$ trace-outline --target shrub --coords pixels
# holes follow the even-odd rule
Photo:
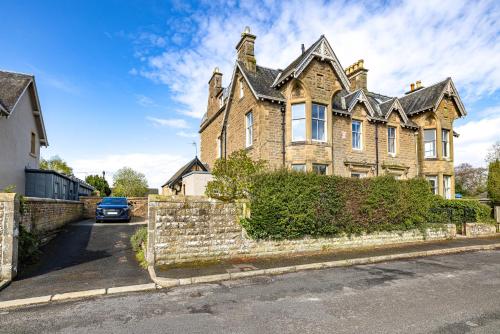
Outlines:
[[[130,240],[131,242],[132,248],[136,254],[136,258],[140,264],[142,268],[147,268],[147,262],[145,256],[145,249],[147,246],[147,227],[142,227],[138,229],[135,232],[132,236]]]
[[[491,209],[488,205],[483,204],[476,200],[447,200],[437,197],[434,202],[431,209],[432,218],[435,222],[442,223],[462,224],[471,222],[488,223],[493,223],[491,216]]]
[[[255,175],[263,171],[265,165],[263,161],[253,161],[247,154],[245,150],[234,151],[227,159],[220,159],[216,160],[212,173],[214,180],[207,183],[206,194],[208,197],[215,198],[227,202],[247,198],[253,184],[252,180]]]
[[[26,230],[21,224],[19,227],[18,252],[18,258],[19,264],[23,266],[35,263],[38,259],[41,253],[39,249],[40,243],[39,238],[33,233]]]
[[[489,170],[487,184],[488,196],[492,201],[494,205],[500,205],[500,161],[496,159],[496,161],[489,163]]]
[[[251,217],[240,221],[252,238],[259,239],[269,238],[275,240],[300,238],[308,235],[313,237],[358,234],[365,232],[403,230],[423,227],[429,220],[429,211],[435,199],[426,180],[418,179],[399,181],[389,176],[366,179],[344,178],[336,176],[321,176],[309,173],[297,173],[285,170],[257,175],[253,178],[254,184],[250,192]]]

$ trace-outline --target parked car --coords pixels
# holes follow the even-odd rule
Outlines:
[[[126,197],[104,197],[102,201],[97,204],[96,213],[96,222],[98,223],[104,221],[118,221],[120,220],[129,222],[131,219],[131,214],[132,204],[128,201]]]

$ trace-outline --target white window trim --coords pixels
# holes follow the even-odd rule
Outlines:
[[[442,149],[443,150],[442,153],[443,158],[448,159],[450,159],[450,130],[446,129],[442,129],[441,133]],[[447,134],[446,143],[446,150],[447,154],[445,156],[443,148],[445,148],[443,137],[444,132],[448,133]]]
[[[324,113],[325,118],[323,119],[317,118],[313,118],[312,115],[312,108],[311,110],[311,137],[313,142],[319,142],[323,143],[327,142],[328,135],[327,116],[328,112],[327,111],[327,106],[321,104],[315,103],[313,103],[312,106],[313,109],[315,105],[320,106],[325,108]],[[312,138],[313,134],[313,128],[314,120],[323,121],[324,123],[324,139],[316,139]]]
[[[426,159],[430,159],[437,158],[437,129],[435,128],[431,129],[424,129],[424,134],[423,138],[424,146],[424,158]],[[426,155],[426,149],[425,147],[427,142],[425,138],[425,132],[432,130],[434,131],[434,156]],[[430,141],[429,142],[430,144]]]
[[[426,176],[426,179],[429,181],[433,180],[435,185],[434,190],[434,194],[438,195],[439,191],[438,177],[437,175],[433,175],[431,176]]]
[[[363,122],[359,120],[352,120],[351,125],[351,148],[354,150],[358,151],[362,151],[363,149]],[[361,147],[357,148],[353,147],[354,142],[353,138],[355,137],[353,135],[352,124],[356,122],[360,124],[359,130],[360,128],[359,135],[359,146]]]
[[[302,103],[295,103],[291,105],[291,131],[292,139],[291,137],[292,142],[302,142],[306,141],[307,136],[306,127],[307,129],[306,114],[306,106],[305,102],[300,102]],[[299,140],[294,138],[294,130],[293,132],[294,126],[293,127],[294,120],[303,120],[304,122],[304,138]],[[303,105],[304,107],[304,117],[295,119],[293,117],[293,106],[296,105]]]
[[[253,114],[250,110],[245,116],[245,142],[246,148],[251,147],[253,144],[253,125],[254,121],[253,118]],[[252,124],[249,125],[249,115],[251,118]]]
[[[451,199],[451,176],[448,175],[444,175],[443,178],[443,197],[446,199]],[[448,180],[448,184],[447,182]]]
[[[397,127],[392,126],[388,126],[387,131],[387,150],[389,155],[393,157],[395,157],[397,153],[397,136],[398,138],[397,131]],[[391,152],[390,149],[390,144],[389,129],[394,129],[394,152]]]

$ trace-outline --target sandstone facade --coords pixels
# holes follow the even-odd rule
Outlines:
[[[209,83],[209,100],[206,114],[200,127],[201,149],[201,160],[211,168],[217,158],[224,158],[237,150],[246,149],[252,158],[266,160],[271,168],[300,168],[304,165],[306,171],[318,171],[317,167],[325,168],[327,174],[362,177],[390,174],[402,179],[421,176],[436,180],[436,192],[442,195],[454,197],[453,146],[453,121],[466,113],[455,86],[450,78],[428,87],[422,87],[419,81],[405,96],[397,98],[371,92],[367,86],[367,72],[361,60],[344,70],[324,35],[282,71],[259,66],[254,53],[255,36],[246,30],[237,46],[238,54],[232,79],[227,88],[222,88],[222,75],[217,68]],[[435,157],[425,156],[425,129],[436,129],[434,144],[427,142],[427,147],[434,145]],[[361,122],[361,144],[359,149],[353,147],[353,121]],[[305,115],[302,123],[294,119],[292,106],[304,104]],[[315,104],[325,109],[326,116],[318,123],[314,112]],[[448,131],[448,157],[443,156],[443,129]],[[251,145],[247,139],[249,135],[247,117],[248,113],[252,113],[253,119]],[[298,123],[305,137],[298,140],[292,135]],[[325,137],[319,140],[317,127],[321,123],[324,128]],[[395,135],[394,144],[389,145],[389,126]]]

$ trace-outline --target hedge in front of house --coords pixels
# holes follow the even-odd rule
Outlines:
[[[428,182],[423,179],[415,179],[399,181],[389,176],[359,179],[334,176],[321,176],[310,173],[301,173],[285,171],[279,171],[257,175],[254,179],[254,183],[250,197],[251,217],[240,221],[248,233],[254,239],[272,239],[276,240],[301,238],[305,236],[322,237],[357,234],[365,232],[405,230],[423,227],[429,220],[429,212],[436,198],[431,192]]]
[[[475,200],[471,200],[459,199],[447,200],[437,197],[431,209],[431,216],[434,222],[444,223],[461,224],[473,222],[484,223],[495,223],[491,217],[492,208]]]

